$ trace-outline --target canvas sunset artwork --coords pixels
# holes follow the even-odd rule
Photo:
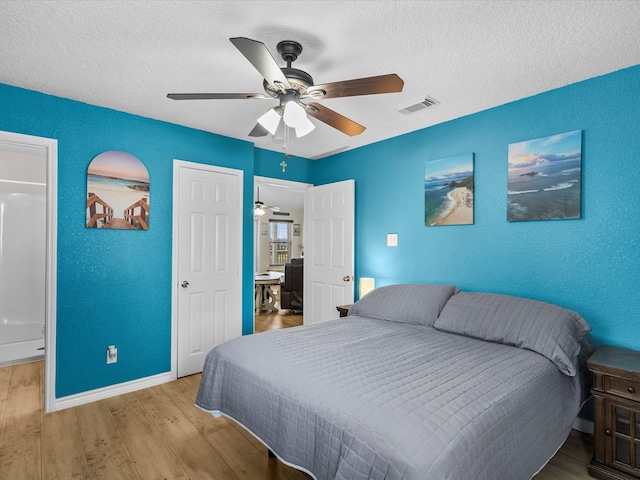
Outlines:
[[[149,197],[150,187],[148,171],[142,162],[135,156],[126,152],[113,150],[104,152],[96,156],[89,165],[87,172],[87,189],[86,228],[93,228],[141,230],[149,230]]]
[[[531,140],[510,144],[508,150],[508,201],[507,218],[509,222],[540,220],[577,219],[581,217],[581,161],[582,131],[578,130]]]
[[[456,225],[474,224],[474,178],[473,153],[459,155],[425,162],[424,190],[425,204],[425,226]]]

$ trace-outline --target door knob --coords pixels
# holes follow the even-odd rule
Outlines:
[[[185,280],[181,284],[182,288],[187,288],[189,286],[189,282]]]
[[[348,282],[350,281],[350,276],[344,276],[343,279],[343,281]]]

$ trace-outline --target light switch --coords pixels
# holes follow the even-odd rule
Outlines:
[[[398,235],[396,234],[388,234],[387,237],[387,246],[394,246],[394,247],[398,245]]]

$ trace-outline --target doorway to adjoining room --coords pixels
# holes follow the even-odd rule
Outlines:
[[[44,359],[45,337],[46,268],[47,158],[44,148],[33,145],[25,145],[1,142],[0,147],[0,366]]]
[[[301,183],[263,177],[254,177],[254,280],[255,300],[254,332],[258,333],[274,329],[293,327],[303,324],[304,219],[304,191],[312,185]]]

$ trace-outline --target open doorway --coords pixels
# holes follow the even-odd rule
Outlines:
[[[45,328],[46,234],[46,178],[47,162],[45,150],[31,145],[8,144],[3,142],[0,147],[0,316],[0,366],[44,359]]]
[[[254,214],[254,333],[275,329],[295,326],[303,324],[302,307],[304,299],[303,291],[304,247],[304,199],[306,189],[313,186],[309,184],[256,176],[254,180],[254,198],[257,208]]]
[[[13,274],[27,281],[26,286],[16,282],[16,278],[10,278],[8,283],[15,289],[0,293],[0,305],[12,308],[2,312],[5,326],[11,328],[1,335],[4,340],[11,338],[10,344],[5,345],[7,355],[2,362],[8,364],[41,358],[44,345],[44,409],[46,413],[56,410],[55,399],[56,315],[57,199],[57,140],[53,139],[0,131],[0,151],[2,156],[1,189],[11,197],[16,196],[24,199],[26,203],[12,204],[10,209],[18,216],[27,215],[29,222],[38,223],[36,232],[29,231],[18,221],[15,229],[3,224],[8,219],[7,205],[3,204],[2,241],[4,258],[0,258],[3,275],[11,274],[8,260],[22,259],[22,263]],[[23,290],[30,294],[25,302],[19,302]],[[35,245],[31,245],[32,236],[38,240]],[[44,202],[44,211],[39,210]],[[20,251],[26,246],[29,251]],[[37,206],[38,215],[33,213]]]

